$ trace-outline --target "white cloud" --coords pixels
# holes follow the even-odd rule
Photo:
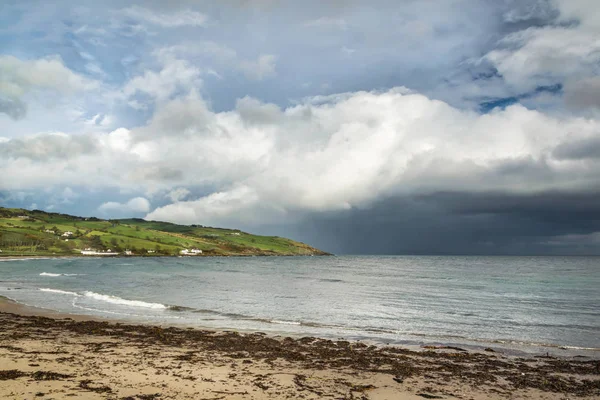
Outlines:
[[[146,126],[129,130],[121,128],[109,133],[89,135],[39,135],[24,139],[12,139],[0,143],[0,190],[30,190],[37,187],[64,186],[90,188],[122,188],[134,193],[162,193],[175,203],[150,212],[149,218],[190,223],[197,222],[217,225],[238,219],[253,223],[287,219],[308,211],[344,210],[353,207],[366,207],[389,196],[459,190],[473,192],[496,191],[516,193],[535,193],[546,190],[585,190],[600,186],[600,155],[594,146],[587,145],[600,130],[600,120],[566,116],[552,116],[517,105],[485,115],[457,109],[401,87],[383,92],[358,92],[312,98],[286,109],[250,98],[241,99],[232,111],[214,113],[197,93],[159,104],[154,115]],[[190,198],[187,190],[195,187],[213,188],[212,193],[200,198]],[[102,206],[104,210],[121,209],[127,205],[110,203]]]
[[[115,212],[125,213],[130,212],[137,213],[148,212],[150,209],[150,202],[146,198],[140,197],[130,199],[127,203],[109,202],[105,202],[97,209],[101,212]]]
[[[133,78],[125,85],[122,91],[125,98],[131,98],[140,93],[148,95],[157,101],[165,101],[177,92],[180,91],[188,92],[190,89],[199,87],[202,83],[201,77],[201,70],[193,66],[187,61],[178,59],[167,58],[162,60],[162,66],[160,71],[146,70],[143,75],[140,75]],[[130,105],[138,105],[138,108],[145,108],[144,103],[139,103],[134,100]]]
[[[591,74],[600,60],[600,30],[592,30],[588,31],[569,27],[545,27],[543,28],[532,28],[509,35],[502,40],[504,49],[494,50],[486,55],[486,59],[494,64],[498,70],[509,84],[527,90],[533,89],[537,86],[552,84],[557,80],[561,81],[569,77],[584,74]]]
[[[275,75],[276,63],[277,58],[275,55],[267,54],[261,54],[257,60],[251,61],[245,60],[240,63],[240,68],[248,78],[258,80],[262,80],[269,77]]]
[[[173,203],[183,200],[187,197],[188,197],[191,192],[188,189],[184,188],[176,188],[168,193],[165,197],[169,198]]]
[[[129,17],[137,20],[146,22],[166,28],[173,28],[187,26],[205,26],[208,20],[206,15],[196,11],[190,10],[184,10],[168,13],[164,13],[137,6],[132,6],[122,10],[123,14]]]
[[[181,43],[176,45],[164,47],[154,51],[153,55],[165,65],[177,60],[182,63],[181,59],[195,60],[194,65],[205,65],[203,69],[196,68],[197,75],[203,74],[216,76],[219,80],[224,78],[215,68],[233,71],[240,71],[249,79],[258,81],[273,77],[276,73],[277,56],[270,54],[261,54],[255,59],[247,59],[241,58],[235,50],[223,44],[217,43],[213,41],[203,40],[198,41]]]
[[[57,56],[33,60],[22,60],[13,56],[5,55],[0,55],[0,113],[5,113],[15,119],[24,117],[26,110],[24,96],[33,91],[50,90],[67,94],[79,91],[94,89],[98,86],[97,82],[88,79],[75,73],[64,65],[61,58]]]
[[[592,0],[554,0],[553,4],[559,12],[558,24],[527,28],[504,37],[499,43],[499,47],[483,57],[495,66],[509,85],[523,91],[531,90],[538,86],[553,84],[568,79],[597,75],[597,66],[600,61],[600,13],[590,11],[598,9],[597,3]]]

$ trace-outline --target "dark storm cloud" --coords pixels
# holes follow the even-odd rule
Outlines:
[[[600,220],[600,191],[596,190],[588,193],[583,192],[565,192],[553,191],[530,194],[503,193],[499,192],[478,193],[456,192],[441,192],[419,197],[422,201],[434,204],[453,213],[461,215],[493,214],[498,215],[527,215],[534,219],[572,220],[575,224],[580,222]]]
[[[502,194],[439,193],[425,197],[404,198],[400,197],[382,201],[368,209],[354,209],[346,212],[309,216],[292,233],[298,240],[306,240],[329,251],[339,254],[521,254],[527,255],[544,254],[600,254],[600,244],[592,242],[581,245],[583,240],[562,242],[561,238],[576,235],[591,235],[600,230],[600,193],[548,193],[535,196],[521,196]]]

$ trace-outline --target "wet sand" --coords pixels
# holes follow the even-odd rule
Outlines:
[[[583,358],[564,359],[545,357],[528,359],[509,357],[496,352],[468,352],[458,348],[433,348],[415,351],[393,346],[372,346],[360,342],[334,341],[310,337],[296,339],[259,334],[117,323],[83,316],[65,316],[0,299],[0,398],[5,399],[320,399],[502,399],[600,399],[600,361]]]

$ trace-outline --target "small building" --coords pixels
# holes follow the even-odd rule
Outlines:
[[[64,237],[68,237],[73,235],[74,233],[70,231],[67,231],[63,233],[62,236]]]
[[[124,254],[127,255],[133,255],[133,252],[132,251],[127,249],[128,250],[125,250]]]
[[[53,230],[47,229],[43,232],[48,233],[54,234],[57,233]]]
[[[155,253],[155,251],[153,250],[147,250],[147,253],[150,254]]]
[[[95,255],[99,254],[96,250],[89,248],[85,248],[87,249],[81,250],[81,254],[84,255]]]
[[[115,256],[119,254],[118,252],[112,252],[109,250],[108,252],[100,251],[91,248],[87,248],[79,252],[83,255],[103,256]]]
[[[202,254],[202,250],[198,249],[194,249],[188,250],[189,249],[184,249],[180,251],[181,256],[182,255],[195,255]]]

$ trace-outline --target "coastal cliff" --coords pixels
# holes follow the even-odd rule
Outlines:
[[[276,236],[260,236],[237,230],[208,227],[200,225],[180,225],[164,222],[133,219],[105,220],[93,217],[88,218],[34,210],[0,208],[0,256],[116,256],[296,256],[305,256],[328,255],[327,253],[303,243]]]

